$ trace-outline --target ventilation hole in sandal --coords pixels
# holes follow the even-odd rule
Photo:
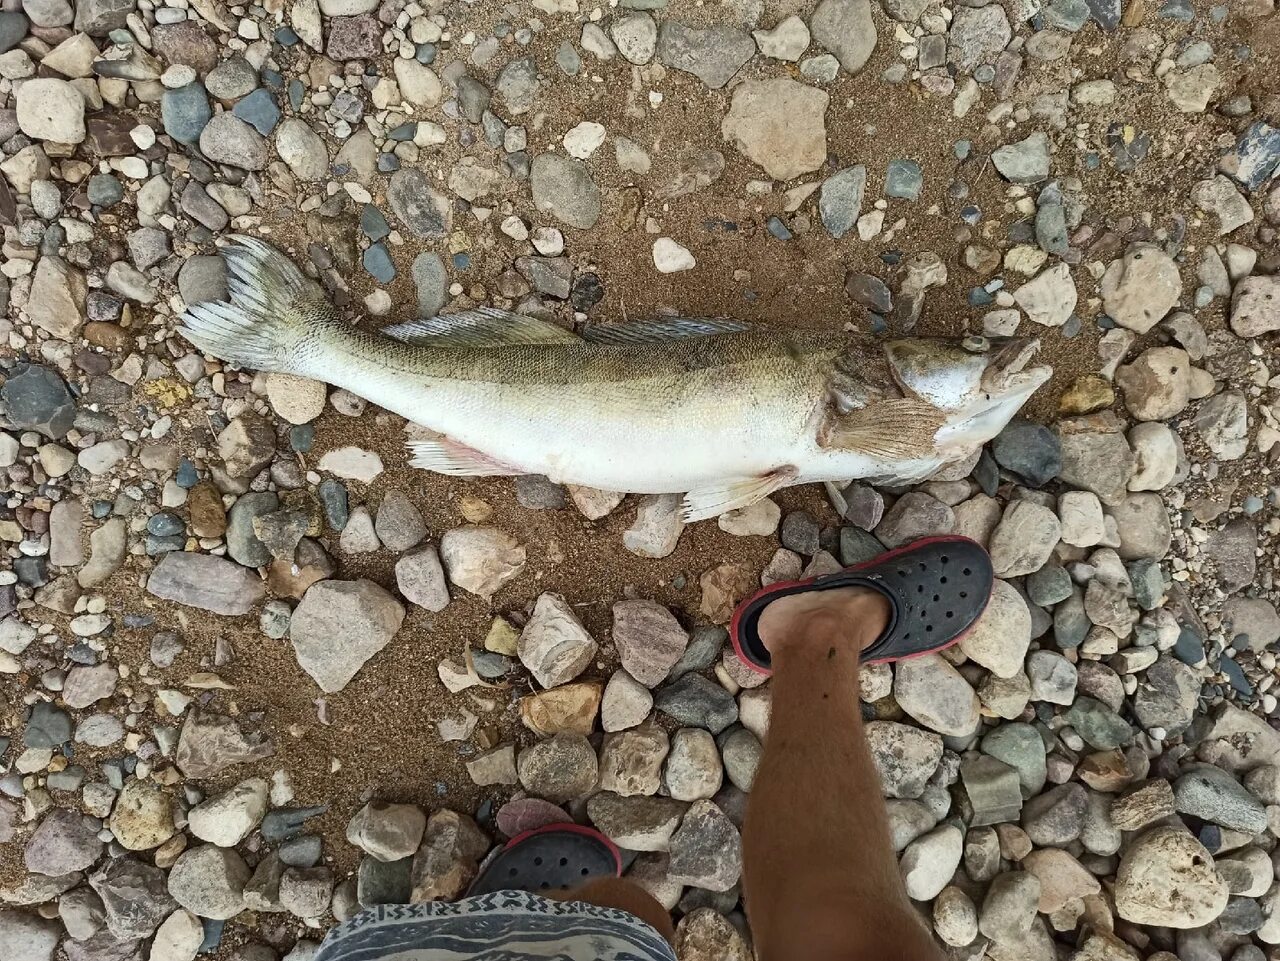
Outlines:
[[[590,874],[589,868],[583,867],[580,872],[581,876],[586,877]]]
[[[940,577],[940,583],[942,584],[946,584],[947,582],[947,578],[945,575]]]
[[[908,642],[911,638],[911,634],[909,633],[905,633],[903,637],[904,637],[904,640],[908,640]]]
[[[940,559],[941,563],[945,564],[949,562],[949,557],[946,555],[942,555]]]
[[[924,587],[922,584],[917,587],[918,593],[923,593],[924,591]]]
[[[968,577],[971,573],[971,569],[967,567],[963,569],[963,574]]]
[[[929,624],[931,625],[926,625],[926,633],[932,633],[933,631],[933,625]]]
[[[540,857],[535,857],[533,862],[535,866],[541,867],[543,863],[543,859]]]
[[[516,877],[519,873],[519,869],[516,867],[512,867],[509,871],[509,877]]]
[[[540,883],[539,888],[541,890],[548,890],[551,886],[550,882],[544,881]]]
[[[945,616],[949,619],[953,618],[954,615],[952,611],[945,611]]]
[[[568,858],[562,858],[558,861],[561,868],[568,866]]]
[[[904,570],[899,570],[898,573],[900,577],[904,577],[904,578],[908,576],[908,572]]]
[[[969,593],[965,591],[961,591],[959,592],[959,596],[962,600],[963,599],[967,598],[968,594]]]

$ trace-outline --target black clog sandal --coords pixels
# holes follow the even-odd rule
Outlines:
[[[617,846],[597,830],[581,825],[568,823],[549,825],[524,832],[511,839],[499,853],[488,861],[468,892],[468,896],[507,890],[516,890],[537,893],[574,887],[596,878],[622,876],[622,858]]]
[[[972,628],[989,600],[994,580],[990,557],[980,545],[965,537],[946,535],[922,539],[840,572],[810,580],[773,583],[738,605],[730,626],[731,638],[738,656],[753,672],[771,674],[771,659],[757,631],[758,619],[769,602],[786,595],[845,587],[864,587],[880,591],[889,601],[891,609],[888,625],[880,637],[861,652],[862,664],[893,662],[937,652],[956,643]]]

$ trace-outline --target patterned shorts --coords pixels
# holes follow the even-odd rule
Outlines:
[[[628,912],[585,903],[551,900],[535,894],[516,891],[503,891],[446,903],[440,902],[405,905],[384,905],[371,908],[333,929],[324,940],[314,961],[677,961],[669,944],[653,927]]]

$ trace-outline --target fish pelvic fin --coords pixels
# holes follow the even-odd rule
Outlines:
[[[911,460],[930,456],[936,453],[938,431],[946,424],[946,414],[931,404],[910,398],[886,398],[872,401],[868,406],[847,411],[829,410],[818,432],[818,442],[823,448],[855,452],[883,460]]]
[[[234,243],[220,251],[227,265],[228,301],[210,301],[190,305],[181,316],[177,332],[205,353],[240,367],[275,372],[306,373],[305,362],[317,330],[337,323],[333,308],[318,286],[305,276],[280,250],[256,238],[241,235],[234,237]]]
[[[793,482],[798,475],[797,467],[786,465],[757,476],[743,479],[730,480],[689,491],[682,500],[681,511],[682,520],[689,523],[714,517],[732,510],[748,507],[774,491]]]
[[[416,438],[406,443],[412,454],[409,465],[450,476],[516,476],[526,472],[496,459],[480,451],[443,436],[431,438]]]

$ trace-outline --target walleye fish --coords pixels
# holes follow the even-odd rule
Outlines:
[[[1038,345],[1035,340],[952,340],[913,338],[879,340],[842,333],[789,330],[730,320],[686,318],[592,326],[575,333],[553,323],[489,308],[412,321],[367,334],[342,321],[322,290],[279,251],[258,239],[241,237],[224,251],[231,301],[194,304],[182,315],[179,333],[210,355],[241,367],[300,375],[344,388],[435,432],[431,439],[409,441],[414,466],[455,476],[542,474],[556,482],[621,492],[685,494],[681,514],[690,522],[748,506],[783,486],[860,478],[881,484],[925,479],[948,464],[963,460],[996,435],[1052,371],[1048,366],[1027,366]]]

